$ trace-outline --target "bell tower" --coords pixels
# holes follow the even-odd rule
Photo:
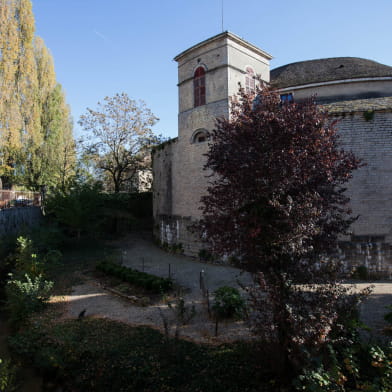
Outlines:
[[[200,239],[190,228],[201,217],[200,202],[201,198],[206,192],[208,184],[207,173],[203,170],[209,145],[210,133],[215,127],[216,118],[229,116],[229,98],[238,93],[239,84],[249,90],[254,90],[259,76],[264,81],[269,82],[269,62],[271,58],[269,54],[229,32],[223,32],[186,50],[174,58],[178,65],[178,89],[179,93],[178,138],[173,139],[160,148],[153,156],[154,234],[163,243],[181,245],[185,255],[197,255],[201,245]]]
[[[229,32],[223,32],[196,45],[186,50],[174,58],[178,63],[179,113],[179,140],[186,138],[192,142],[197,142],[197,129],[209,131],[214,128],[216,117],[229,116],[229,98],[237,93],[239,88],[239,83],[245,88],[250,89],[255,88],[255,78],[259,77],[269,83],[269,60],[273,57],[269,54]]]

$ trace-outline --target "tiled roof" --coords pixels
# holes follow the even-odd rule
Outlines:
[[[378,111],[392,111],[392,97],[382,97],[380,98],[362,99],[336,102],[328,104],[322,105],[322,107],[326,108],[330,114],[352,113],[355,112]]]
[[[338,57],[336,58],[330,58],[298,62],[279,67],[271,70],[271,83],[274,87],[283,88],[314,83],[320,83],[324,82],[350,79],[380,77],[392,77],[392,67],[370,60],[352,57]]]

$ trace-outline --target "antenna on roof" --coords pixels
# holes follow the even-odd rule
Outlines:
[[[223,33],[224,30],[224,0],[221,0],[221,27]]]

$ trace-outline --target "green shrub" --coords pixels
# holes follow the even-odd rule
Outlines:
[[[355,279],[364,280],[368,280],[369,276],[368,268],[366,266],[362,265],[361,265],[357,267],[356,268],[353,274],[353,278]]]
[[[390,325],[391,327],[392,325],[392,305],[390,305],[386,307],[389,311],[388,313],[384,315],[385,322],[386,320]]]
[[[0,357],[0,391],[3,392],[10,392],[17,391],[18,389],[16,383],[16,367],[8,360],[2,360]]]
[[[196,313],[196,309],[194,303],[193,305],[193,302],[191,306],[187,306],[185,300],[182,296],[179,296],[175,301],[174,303],[169,302],[168,307],[173,311],[176,318],[177,322],[183,325],[187,324],[195,317]]]
[[[17,238],[17,245],[15,257],[15,268],[17,273],[24,274],[28,274],[32,276],[36,276],[43,273],[43,267],[42,263],[38,260],[37,255],[33,248],[33,244],[32,240],[26,237],[21,236]]]
[[[49,250],[44,254],[38,255],[31,239],[26,237],[21,236],[17,238],[17,245],[15,255],[15,272],[17,276],[23,276],[27,274],[32,277],[43,275],[51,270],[59,264],[62,257],[61,251],[55,250]]]
[[[11,278],[7,283],[6,288],[6,296],[7,298],[6,302],[7,308],[10,314],[10,321],[14,324],[18,324],[24,321],[31,314],[44,308],[49,298],[51,290],[53,286],[53,282],[49,281],[43,279],[42,274],[32,278],[27,274],[24,275],[24,280],[14,279]]]
[[[158,277],[150,274],[119,265],[113,262],[107,261],[103,261],[96,266],[97,270],[98,270],[108,275],[110,275],[129,283],[138,286],[154,293],[161,293],[170,291],[173,287],[173,283],[171,279]]]
[[[208,262],[210,261],[214,261],[215,259],[214,255],[208,250],[206,249],[200,249],[198,253],[199,260],[202,261]]]
[[[46,253],[54,249],[61,249],[64,245],[66,238],[62,230],[57,225],[52,223],[53,224],[43,224],[37,227],[34,227],[34,229],[29,235],[33,242],[34,247],[39,254]]]
[[[340,341],[335,343],[335,347],[329,344],[324,347],[325,351],[321,356],[312,358],[309,362],[309,366],[303,369],[302,373],[294,380],[293,385],[297,391],[301,391],[322,392],[326,391],[335,392],[353,391],[388,392],[392,391],[392,346],[386,347],[382,347],[364,342],[360,340],[359,334],[351,340],[344,342]]]
[[[212,308],[215,314],[219,318],[240,318],[243,316],[245,309],[245,302],[238,290],[235,288],[227,286],[223,286],[218,289],[214,292],[215,297],[214,302]]]

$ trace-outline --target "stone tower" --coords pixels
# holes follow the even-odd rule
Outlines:
[[[206,191],[208,179],[203,169],[205,159],[204,155],[208,149],[209,132],[215,127],[216,117],[229,117],[229,98],[238,92],[239,83],[248,90],[255,90],[256,76],[269,83],[269,54],[229,32],[224,32],[206,40],[186,50],[174,58],[178,63],[179,110],[178,127],[178,137],[159,147],[154,154],[153,166],[154,174],[154,206],[155,234],[161,242],[173,246],[181,244],[185,254],[197,254],[200,246],[198,240],[189,232],[189,226],[200,218],[200,198]]]

